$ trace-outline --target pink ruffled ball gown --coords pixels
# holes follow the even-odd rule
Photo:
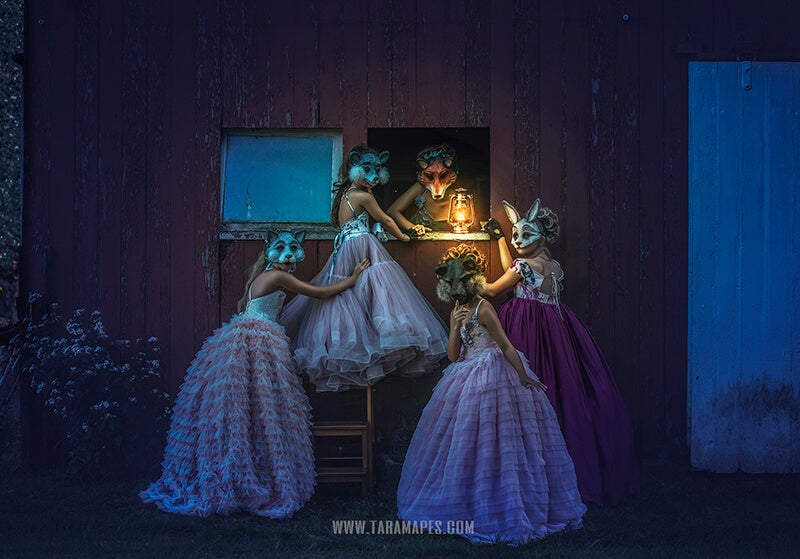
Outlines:
[[[409,377],[435,372],[446,353],[447,333],[443,321],[410,280],[405,272],[370,231],[368,212],[357,215],[353,212],[354,217],[343,224],[334,244],[334,250],[323,269],[311,282],[317,285],[327,285],[349,277],[355,265],[367,256],[371,262],[370,267],[363,272],[355,286],[335,297],[323,300],[298,295],[285,306],[280,319],[292,341],[298,366],[316,386],[317,391],[342,391],[354,386],[369,386],[390,373]]]
[[[515,296],[499,308],[498,315],[511,343],[524,354],[549,388],[547,394],[560,419],[568,448],[574,462],[579,486],[584,501],[600,505],[614,505],[639,489],[638,463],[634,451],[632,426],[627,410],[614,378],[593,337],[578,316],[566,305],[557,298],[563,276],[551,278],[556,289],[551,294],[541,290],[545,278],[531,267],[525,259],[519,258],[514,260],[511,266],[522,278],[515,288]]]
[[[580,527],[586,508],[580,499],[574,469],[554,411],[543,391],[523,388],[515,370],[485,328],[477,322],[477,306],[472,318],[461,327],[462,353],[460,358],[446,368],[421,416],[405,459],[397,494],[398,514],[404,521],[437,523],[443,532],[450,526],[463,526],[459,521],[473,522],[471,533],[460,533],[475,543],[501,543],[519,545],[565,529]],[[536,378],[527,365],[523,357],[528,376]]]
[[[310,407],[290,352],[289,340],[275,319],[283,304],[285,293],[279,291],[249,301],[246,310],[216,330],[206,341],[190,365],[176,401],[168,434],[161,478],[139,494],[143,501],[153,503],[166,512],[200,516],[245,512],[276,519],[289,517],[303,506],[313,494],[315,475],[310,430]]]

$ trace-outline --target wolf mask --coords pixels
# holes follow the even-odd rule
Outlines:
[[[305,230],[299,230],[291,232],[287,231],[277,232],[270,229],[267,233],[266,244],[266,258],[268,263],[265,269],[269,269],[272,265],[277,263],[286,264],[295,264],[305,259],[305,253],[302,247],[302,242],[305,236]]]
[[[360,153],[356,151],[351,151],[348,157],[350,166],[348,177],[351,183],[362,181],[367,182],[372,188],[378,184],[386,184],[389,180],[389,174],[388,170],[384,165],[388,160],[390,155],[388,151],[383,151],[378,154],[371,150],[364,153]]]
[[[439,278],[437,286],[437,295],[440,300],[448,302],[456,301],[460,304],[465,304],[483,291],[485,283],[485,273],[486,267],[485,258],[476,248],[462,244],[449,250],[444,256],[441,263],[435,267],[435,271]]]

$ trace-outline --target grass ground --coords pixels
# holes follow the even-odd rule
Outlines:
[[[26,473],[0,479],[0,557],[117,558],[137,557],[240,558],[323,557],[354,559],[364,557],[394,558],[440,557],[489,559],[493,557],[650,558],[718,557],[757,558],[800,557],[800,476],[713,475],[689,472],[687,467],[661,464],[644,464],[642,493],[628,502],[615,508],[590,508],[582,529],[513,549],[502,546],[475,546],[456,536],[434,535],[333,535],[332,520],[358,519],[395,520],[394,492],[397,480],[384,482],[374,497],[364,500],[335,493],[330,486],[322,487],[310,503],[289,521],[274,521],[243,515],[202,519],[165,514],[138,501],[137,493],[147,481],[116,483],[71,481],[58,473]]]

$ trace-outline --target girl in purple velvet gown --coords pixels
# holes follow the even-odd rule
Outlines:
[[[511,205],[503,201],[508,216],[513,225],[512,244],[521,257],[512,261],[503,233],[496,221],[490,220],[485,229],[498,240],[501,262],[506,271],[496,282],[486,284],[484,294],[491,297],[513,287],[516,295],[500,307],[498,315],[511,343],[522,351],[550,389],[548,396],[559,417],[568,448],[574,462],[581,495],[584,501],[600,505],[614,505],[638,490],[639,480],[637,460],[634,453],[631,423],[625,405],[614,378],[594,339],[577,315],[559,299],[564,275],[559,263],[550,256],[546,244],[555,240],[559,233],[558,217],[548,208],[541,208],[538,198],[524,217]]]
[[[451,314],[448,356],[453,362],[445,370],[421,416],[404,461],[397,498],[399,516],[406,522],[446,533],[457,533],[476,543],[501,543],[519,545],[564,529],[580,527],[586,507],[581,501],[572,464],[555,413],[544,392],[545,387],[527,365],[523,357],[508,341],[492,305],[478,296],[483,279],[484,257],[473,247],[460,245],[451,249],[437,268],[440,279],[438,294],[444,300],[456,300],[456,305]]]

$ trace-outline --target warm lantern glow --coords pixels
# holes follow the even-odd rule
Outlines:
[[[468,194],[466,189],[458,187],[450,197],[450,201],[448,218],[448,222],[454,233],[467,233],[470,227],[474,222],[474,207],[472,195]]]

